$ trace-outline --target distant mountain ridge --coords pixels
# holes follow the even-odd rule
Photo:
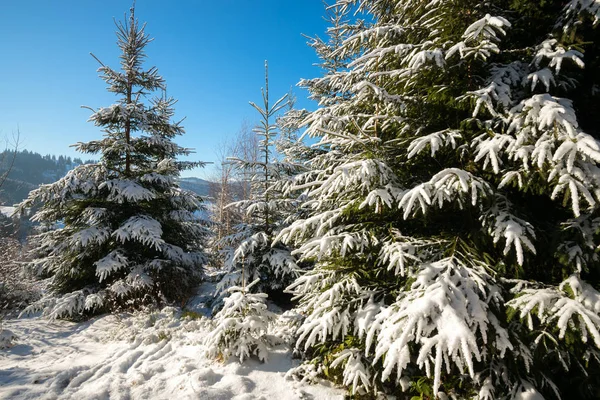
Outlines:
[[[6,180],[0,190],[0,204],[11,205],[19,202],[26,198],[30,191],[36,189],[39,185],[53,182],[62,177],[70,170],[76,166],[84,163],[95,162],[91,160],[84,161],[79,158],[73,158],[66,156],[44,155],[26,150],[17,151],[16,156],[13,151],[7,150],[0,152],[0,176],[10,170]]]
[[[10,168],[10,172],[0,191],[0,205],[11,206],[24,200],[28,195],[30,191],[36,189],[41,185],[51,183],[65,176],[67,172],[79,165],[97,162],[93,160],[83,160],[79,158],[73,158],[66,156],[44,155],[26,150],[18,151],[11,169],[13,152],[6,150],[0,153],[0,177]],[[180,187],[194,192],[201,196],[208,196],[210,182],[200,178],[192,177],[180,178]]]
[[[200,178],[194,177],[184,177],[180,179],[180,187],[184,189],[192,191],[201,196],[208,196],[210,188],[211,182]]]

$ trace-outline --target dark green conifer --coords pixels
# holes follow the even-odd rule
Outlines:
[[[336,2],[338,7],[367,14],[334,53],[352,60],[344,70],[326,73],[316,94],[330,91],[340,93],[306,118],[307,133],[320,139],[320,145],[330,151],[311,162],[311,170],[296,177],[296,189],[308,190],[307,215],[282,231],[278,239],[297,247],[304,261],[315,262],[315,269],[296,280],[291,288],[301,301],[300,310],[306,316],[298,331],[298,345],[308,360],[297,373],[336,377],[355,393],[386,391],[402,397],[481,399],[594,398],[599,396],[600,322],[599,262],[600,156],[597,115],[589,104],[598,104],[600,94],[595,67],[600,59],[598,35],[600,8],[595,2],[576,0],[564,2],[487,1],[349,0]]]
[[[121,50],[120,71],[101,63],[100,76],[109,85],[107,89],[119,97],[115,104],[94,111],[89,119],[105,133],[102,139],[76,145],[77,149],[101,157],[98,163],[78,166],[59,181],[34,190],[20,206],[21,210],[40,205],[33,219],[53,228],[42,234],[39,248],[35,250],[37,258],[30,265],[40,273],[51,277],[51,295],[34,305],[32,309],[41,308],[51,317],[77,317],[97,312],[167,302],[183,303],[201,279],[205,256],[202,245],[208,232],[196,213],[203,208],[202,201],[197,195],[179,188],[178,179],[180,171],[202,165],[204,163],[176,161],[178,157],[193,152],[176,144],[172,139],[185,132],[179,122],[173,122],[175,100],[165,97],[166,85],[155,67],[145,69],[145,47],[151,40],[135,18],[133,7],[127,21],[117,24],[118,45]]]

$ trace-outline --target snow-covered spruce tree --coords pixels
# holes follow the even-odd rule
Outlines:
[[[194,213],[203,207],[201,199],[192,193],[181,189],[177,182],[180,171],[202,163],[176,161],[177,156],[190,154],[192,149],[182,148],[173,142],[173,138],[184,133],[182,125],[172,122],[174,99],[160,97],[143,102],[150,93],[165,89],[165,83],[155,67],[143,69],[145,58],[144,48],[151,40],[136,20],[133,8],[128,21],[117,24],[118,44],[122,52],[120,72],[102,64],[99,71],[109,90],[120,97],[114,105],[94,111],[89,120],[104,130],[104,137],[100,140],[76,144],[79,151],[100,155],[98,164],[80,165],[58,181],[34,190],[19,207],[22,211],[39,204],[40,208],[31,219],[48,224],[60,221],[65,226],[41,234],[41,244],[36,250],[37,257],[31,264],[39,273],[51,277],[51,295],[31,307],[42,308],[47,316],[74,318],[97,312],[169,301],[184,302],[200,279],[205,258],[202,247],[207,229]]]
[[[251,293],[250,289],[260,281],[257,279],[248,285],[242,286],[232,286],[227,289],[228,295],[224,300],[224,305],[213,319],[214,329],[208,334],[204,343],[207,347],[207,355],[214,358],[219,358],[225,361],[231,357],[239,358],[240,362],[252,356],[256,356],[260,361],[266,362],[268,358],[268,348],[271,344],[268,336],[269,326],[275,319],[275,314],[268,311],[266,302],[267,294],[263,293]]]
[[[339,0],[339,7],[358,7],[372,22],[345,40],[335,53],[354,58],[346,70],[329,73],[325,82],[335,82],[342,95],[326,103],[306,119],[308,133],[332,150],[312,163],[312,171],[295,177],[296,188],[309,189],[309,216],[282,230],[278,239],[298,247],[303,259],[315,262],[316,267],[291,285],[306,316],[298,331],[298,345],[308,359],[298,373],[335,375],[355,393],[385,389],[404,399],[416,394],[426,398],[524,399],[599,398],[600,321],[599,260],[596,250],[600,232],[600,149],[597,113],[590,104],[599,104],[599,77],[593,68],[600,62],[600,4],[588,1],[548,2]]]
[[[322,167],[326,168],[338,162],[340,154],[326,142],[321,142],[310,144],[303,140],[306,135],[298,136],[298,132],[306,123],[308,111],[294,108],[295,99],[291,93],[288,96],[290,107],[283,116],[277,120],[281,134],[276,143],[277,152],[283,156],[282,163],[285,167],[281,168],[292,175],[280,180],[276,183],[277,188],[290,201],[295,202],[294,212],[288,215],[288,221],[293,221],[307,215],[307,208],[298,207],[306,198],[307,188],[299,185],[296,176],[305,181],[313,178],[309,177]],[[363,27],[363,22],[359,20],[350,23],[349,15],[352,9],[341,4],[330,5],[324,1],[325,11],[325,19],[330,25],[326,32],[327,36],[326,41],[317,36],[313,38],[309,37],[308,45],[314,49],[321,61],[317,64],[323,72],[325,76],[311,79],[302,79],[298,85],[309,90],[310,98],[322,106],[332,105],[344,100],[346,92],[341,79],[353,55],[339,52],[339,48],[343,43],[345,38],[358,31]]]
[[[353,54],[339,51],[346,38],[362,29],[364,23],[360,20],[350,21],[351,8],[341,3],[335,3],[331,5],[323,1],[325,8],[324,20],[330,25],[326,30],[327,37],[325,41],[318,36],[309,37],[308,45],[313,48],[320,60],[317,65],[322,69],[325,76],[311,79],[302,79],[298,85],[308,89],[310,93],[310,98],[318,102],[321,106],[333,104],[346,93],[341,77],[352,59]]]
[[[306,199],[307,188],[297,185],[296,176],[301,175],[305,181],[320,162],[327,166],[336,159],[335,155],[327,154],[331,149],[328,145],[323,143],[307,144],[298,134],[308,114],[307,110],[294,108],[296,99],[291,90],[288,94],[288,109],[277,121],[280,133],[275,143],[276,150],[281,157],[279,169],[279,178],[272,185],[274,191],[281,193],[280,198],[287,203],[287,207],[282,207],[285,211],[285,218],[283,226],[287,226],[294,221],[306,217],[309,213],[307,208],[301,206]],[[343,42],[344,38],[361,27],[363,22],[359,21],[350,25],[348,15],[351,9],[335,4],[331,6],[323,2],[326,11],[325,20],[329,22],[331,26],[327,29],[327,39],[324,40],[317,36],[310,38],[308,45],[314,49],[321,61],[317,65],[325,72],[325,76],[321,78],[307,79],[300,80],[299,86],[309,89],[311,99],[317,101],[320,105],[336,103],[344,90],[339,87],[339,82],[335,77],[337,73],[345,69],[349,61],[349,54],[340,55],[336,50]],[[301,264],[303,269],[311,268],[311,263],[304,260]]]
[[[326,150],[311,146],[304,142],[298,135],[300,125],[308,113],[305,109],[295,109],[296,98],[291,90],[288,94],[288,102],[287,109],[283,115],[277,119],[277,125],[280,133],[278,138],[273,142],[278,156],[277,169],[278,173],[271,186],[272,191],[278,194],[279,200],[278,210],[282,221],[280,229],[306,214],[301,205],[306,198],[306,190],[294,190],[294,177],[299,174],[308,171],[308,163]]]
[[[298,266],[289,248],[281,243],[273,245],[273,239],[283,227],[285,220],[285,209],[291,204],[277,189],[276,184],[286,172],[281,170],[282,164],[277,161],[274,154],[274,143],[277,133],[275,118],[286,104],[287,94],[273,103],[269,103],[268,70],[267,63],[265,63],[266,78],[265,87],[262,91],[263,103],[262,107],[252,102],[250,103],[259,113],[262,119],[254,131],[259,138],[259,156],[257,160],[248,160],[237,158],[230,159],[241,170],[249,170],[253,172],[250,180],[251,198],[233,203],[231,207],[241,207],[246,215],[246,221],[236,227],[236,232],[224,239],[224,265],[227,271],[219,286],[223,293],[230,286],[244,286],[245,282],[258,280],[254,290],[267,293],[280,292],[297,277]]]
[[[296,97],[291,89],[287,95],[287,104],[284,114],[277,118],[276,124],[279,134],[273,143],[278,156],[279,170],[278,176],[282,182],[285,177],[291,177],[307,169],[305,165],[312,157],[314,151],[299,138],[298,133],[302,122],[307,114],[307,110],[295,109]]]
[[[278,153],[282,157],[279,170],[284,172],[274,185],[287,201],[293,203],[292,211],[288,215],[289,222],[306,213],[297,207],[304,199],[306,190],[302,188],[297,188],[293,177],[304,172],[309,172],[308,164],[312,162],[313,168],[321,159],[326,164],[330,163],[335,157],[331,157],[326,154],[330,149],[329,145],[321,143],[310,145],[303,141],[304,135],[299,138],[298,133],[303,125],[308,111],[294,108],[296,99],[291,90],[288,94],[288,110],[276,121],[280,132],[279,138],[275,142],[275,146]],[[347,36],[362,27],[362,22],[358,21],[354,24],[349,23],[350,8],[335,4],[331,6],[324,1],[325,11],[325,20],[329,22],[331,26],[327,30],[327,39],[324,40],[317,36],[313,38],[309,37],[308,45],[314,49],[321,61],[317,65],[325,72],[325,76],[312,79],[302,79],[298,85],[309,90],[311,99],[322,105],[335,104],[343,95],[345,90],[339,85],[338,73],[345,69],[350,60],[350,54],[342,54],[337,51]]]

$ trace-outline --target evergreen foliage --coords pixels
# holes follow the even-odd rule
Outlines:
[[[117,25],[118,44],[121,51],[121,70],[115,70],[101,63],[100,76],[108,85],[108,90],[120,97],[115,104],[94,111],[89,120],[104,131],[104,137],[100,140],[76,144],[79,151],[100,155],[100,162],[78,166],[61,179],[32,191],[27,199],[19,205],[21,211],[40,205],[32,219],[46,225],[58,223],[60,227],[41,234],[35,260],[29,265],[40,274],[51,277],[52,295],[35,304],[30,310],[42,308],[47,316],[75,318],[97,312],[165,302],[184,302],[201,279],[205,257],[202,245],[208,230],[195,213],[203,208],[201,199],[193,193],[179,188],[177,181],[180,171],[197,166],[203,163],[175,161],[178,156],[190,154],[191,150],[177,145],[172,139],[185,132],[179,122],[172,122],[175,100],[161,96],[145,101],[153,92],[165,90],[165,83],[155,67],[144,69],[145,47],[151,40],[136,20],[132,7],[129,20]]]
[[[365,22],[347,23],[335,50],[325,53],[350,62],[340,68],[326,69],[324,78],[304,82],[321,106],[305,118],[308,135],[319,139],[319,146],[328,150],[310,160],[310,171],[297,175],[288,190],[307,190],[306,216],[280,231],[277,240],[297,248],[302,260],[314,262],[316,267],[290,285],[306,317],[299,328],[297,345],[308,360],[297,372],[337,377],[355,394],[383,391],[405,398],[415,395],[427,398],[523,399],[528,398],[598,398],[600,394],[600,291],[597,246],[600,229],[600,151],[598,115],[591,104],[599,104],[598,76],[600,8],[596,2],[579,0],[562,2],[492,1],[340,0],[334,5],[344,12],[365,13]]]
[[[286,105],[287,94],[271,104],[269,100],[268,69],[265,62],[266,78],[265,87],[262,91],[263,106],[250,103],[258,112],[262,119],[254,131],[259,138],[259,156],[257,160],[249,160],[238,158],[231,159],[240,170],[250,171],[250,198],[232,203],[229,207],[240,207],[245,215],[245,221],[237,226],[235,232],[223,239],[224,266],[227,272],[219,285],[222,292],[229,286],[243,286],[245,281],[258,281],[255,290],[262,292],[280,292],[297,277],[298,267],[295,258],[288,247],[280,243],[274,243],[273,239],[286,224],[286,218],[293,203],[281,193],[279,182],[286,179],[294,167],[278,161],[274,155],[275,139],[278,132],[273,120]]]
[[[214,328],[206,338],[207,354],[211,357],[227,360],[232,356],[239,358],[240,362],[252,356],[256,356],[261,361],[266,362],[268,358],[268,350],[270,343],[268,336],[269,326],[275,319],[275,314],[267,310],[266,300],[268,296],[263,293],[251,293],[249,290],[260,281],[258,279],[248,285],[242,287],[234,286],[227,289],[228,295],[225,299],[223,307],[214,317]]]

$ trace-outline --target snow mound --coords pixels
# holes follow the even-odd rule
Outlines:
[[[12,346],[13,342],[16,338],[15,334],[11,331],[6,329],[0,329],[0,349],[4,349],[9,347]]]

